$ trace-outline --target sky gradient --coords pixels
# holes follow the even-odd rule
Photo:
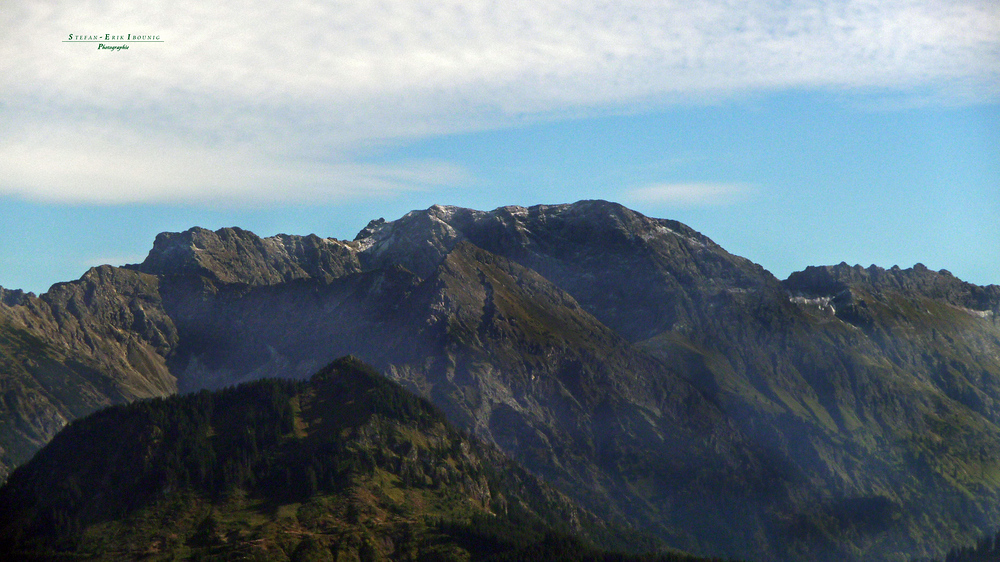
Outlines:
[[[267,236],[281,232],[351,238],[372,218],[391,218],[438,203],[485,209],[596,198],[617,201],[648,215],[680,220],[781,277],[806,266],[841,262],[907,267],[919,262],[979,284],[1000,283],[1000,11],[992,1],[586,2],[313,1],[217,3],[36,2],[14,0],[0,10],[0,272],[0,286],[42,292],[52,283],[78,278],[91,265],[141,262],[159,231],[239,226]],[[162,43],[130,43],[127,51],[100,50],[95,43],[66,42],[69,35],[157,34]]]

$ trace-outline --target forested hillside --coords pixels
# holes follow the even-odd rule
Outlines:
[[[13,558],[46,558],[69,555],[95,559],[254,556],[273,559],[445,560],[480,559],[641,559],[599,551],[593,541],[622,548],[654,550],[656,542],[607,525],[533,477],[494,449],[454,430],[435,406],[410,394],[351,357],[333,363],[306,382],[264,380],[213,393],[207,392],[110,408],[72,423],[31,461],[16,471],[0,491],[0,550]],[[655,560],[687,560],[681,555],[656,555]]]

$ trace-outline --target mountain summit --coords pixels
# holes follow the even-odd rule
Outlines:
[[[335,358],[352,353],[439,407],[452,422],[492,443],[604,520],[654,534],[667,544],[693,553],[765,560],[897,560],[934,555],[993,531],[1000,523],[1000,287],[978,287],[918,265],[908,270],[837,266],[810,268],[782,280],[677,221],[650,218],[611,202],[583,201],[568,205],[501,208],[487,212],[438,205],[393,221],[373,220],[351,241],[283,235],[263,239],[239,228],[160,234],[144,263],[124,268],[101,267],[40,297],[5,293],[0,301],[0,345],[9,389],[1,419],[8,429],[0,458],[10,467],[22,462],[64,422],[102,405],[174,392],[221,388],[263,377],[305,378]]]

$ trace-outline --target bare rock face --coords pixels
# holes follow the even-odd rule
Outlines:
[[[353,241],[282,235],[264,239],[241,229],[160,234],[144,263],[126,268],[101,267],[40,297],[0,290],[1,382],[14,392],[0,418],[5,430],[0,460],[14,466],[67,421],[103,404],[205,388],[219,388],[262,377],[303,378],[343,354],[358,356],[443,409],[453,422],[493,443],[604,518],[653,533],[671,545],[696,553],[757,559],[874,560],[932,556],[1000,525],[1000,485],[993,476],[1000,465],[1000,286],[979,287],[919,266],[906,270],[838,266],[809,268],[782,282],[758,265],[730,253],[682,223],[647,217],[612,202],[584,201],[569,205],[506,207],[487,212],[440,206],[409,213],[396,221],[372,220]]]
[[[843,262],[835,266],[809,267],[801,272],[793,273],[783,285],[791,291],[821,297],[834,297],[853,288],[879,294],[896,294],[910,298],[929,298],[955,306],[965,308],[977,315],[995,318],[1000,312],[1000,286],[992,285],[984,287],[965,282],[955,277],[947,270],[933,271],[918,263],[911,268],[905,269],[895,266],[887,270],[873,265],[865,269],[859,265],[850,266]]]
[[[705,236],[676,221],[649,218],[614,203],[599,201],[583,201],[570,205],[500,208],[489,213],[436,205],[425,211],[413,211],[398,221],[369,224],[355,240],[361,248],[360,259],[369,264],[398,263],[425,277],[458,242],[465,239],[481,248],[535,270],[573,295],[582,305],[604,323],[634,341],[645,339],[670,328],[689,326],[696,311],[692,301],[726,294],[781,291],[779,281],[751,261],[729,254]]]
[[[27,298],[34,297],[34,293],[26,293],[21,290],[10,290],[0,287],[0,304],[8,306],[15,306],[19,304],[23,304]]]
[[[165,358],[176,343],[178,336],[171,320],[163,311],[156,277],[110,266],[90,269],[78,282],[57,284],[41,297],[21,294],[15,299],[5,298],[0,306],[0,358],[3,362],[1,383],[7,398],[0,406],[0,422],[3,426],[0,460],[0,475],[6,476],[13,467],[23,462],[69,421],[105,406],[135,399],[169,395],[177,391],[176,379],[167,369]]]
[[[199,228],[193,228],[182,233],[162,233],[156,237],[153,248],[144,262],[134,267],[139,271],[156,275],[200,275],[224,283],[241,283],[251,285],[269,285],[298,279],[311,278],[327,280],[360,271],[360,266],[353,250],[349,245],[334,239],[322,239],[314,235],[304,236],[279,235],[271,238],[261,238],[250,232],[237,228],[225,228],[214,232]]]

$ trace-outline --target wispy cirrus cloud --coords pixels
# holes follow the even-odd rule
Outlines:
[[[0,193],[51,200],[115,202],[249,200],[337,200],[447,183],[464,174],[439,163],[364,164],[366,149],[393,140],[511,125],[559,114],[611,111],[713,97],[796,89],[909,92],[958,103],[1000,99],[1000,4],[977,0],[868,0],[764,2],[627,0],[620,2],[418,0],[246,2],[35,2],[14,0],[0,12],[0,28],[8,39],[0,44],[0,146]],[[70,34],[134,33],[161,35],[164,43],[132,45],[128,52],[100,52],[95,45],[61,42]],[[131,170],[130,190],[110,187]],[[52,139],[74,139],[53,145],[38,141],[40,130]],[[269,195],[265,186],[284,185]]]
[[[4,170],[0,192],[33,201],[96,204],[160,203],[171,204],[189,203],[223,207],[245,207],[287,202],[309,203],[392,195],[396,193],[459,185],[467,181],[465,171],[446,162],[414,161],[373,164],[333,157],[321,158],[274,153],[246,144],[222,144],[209,147],[187,144],[155,132],[82,128],[63,130],[56,127],[57,134],[33,136],[15,141],[0,140],[0,169]]]
[[[658,183],[631,189],[623,193],[623,198],[629,203],[666,205],[680,207],[696,207],[729,205],[746,201],[754,197],[759,191],[755,188],[746,184],[736,183]]]

